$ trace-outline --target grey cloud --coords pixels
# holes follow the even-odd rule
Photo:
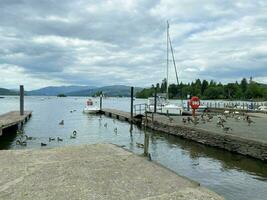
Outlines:
[[[266,62],[267,30],[266,20],[267,16],[267,1],[241,1],[222,0],[211,1],[207,0],[201,1],[194,0],[168,1],[139,0],[133,1],[115,0],[111,1],[61,0],[1,0],[0,5],[0,65],[14,67],[16,73],[23,73],[17,70],[18,67],[31,78],[39,79],[44,82],[48,79],[64,83],[88,85],[129,84],[143,86],[152,84],[164,78],[166,62],[166,20],[169,19],[171,26],[170,32],[175,50],[175,55],[179,69],[180,80],[186,82],[198,78],[216,79],[222,81],[239,79],[245,76],[251,76],[260,77],[267,76]]]

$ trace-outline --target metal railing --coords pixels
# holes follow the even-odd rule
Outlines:
[[[135,104],[134,107],[134,115],[143,114],[148,111],[148,105],[145,103],[141,104]]]

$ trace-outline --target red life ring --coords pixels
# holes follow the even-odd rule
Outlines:
[[[197,96],[193,96],[190,101],[191,102],[189,102],[192,109],[198,109],[200,105],[200,100]]]

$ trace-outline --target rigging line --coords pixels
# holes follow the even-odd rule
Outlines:
[[[175,70],[176,77],[177,83],[178,87],[179,86],[179,82],[177,70],[176,64],[174,56],[174,53],[172,45],[171,39],[169,35],[169,34],[168,32],[168,37],[170,44],[171,51],[172,53],[173,62]],[[184,105],[182,95],[182,90],[181,88],[180,95],[181,95],[182,107],[184,107]]]
[[[179,81],[178,76],[176,64],[174,56],[174,53],[171,40],[170,36],[169,36],[170,50],[171,48],[172,57],[175,70],[176,77],[177,83],[177,85],[179,85]]]
[[[169,79],[168,81],[169,77],[169,23],[167,19],[167,31],[166,38],[167,36],[166,40],[167,39],[166,43],[167,41],[167,59],[166,57],[167,61],[167,70],[166,85],[166,96],[167,100],[169,98],[168,89]]]

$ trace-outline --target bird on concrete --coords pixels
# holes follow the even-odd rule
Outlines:
[[[59,125],[64,125],[64,120],[61,120],[59,123]]]
[[[169,121],[172,123],[174,120],[172,117],[168,117]]]
[[[192,118],[191,117],[187,117],[187,121],[188,123],[193,122]]]
[[[232,128],[230,127],[226,127],[223,125],[222,124],[223,131],[227,133],[231,130],[232,132]]]
[[[71,134],[70,139],[76,139],[76,135],[72,135]]]
[[[247,121],[249,127],[252,123],[256,123],[248,116]]]

